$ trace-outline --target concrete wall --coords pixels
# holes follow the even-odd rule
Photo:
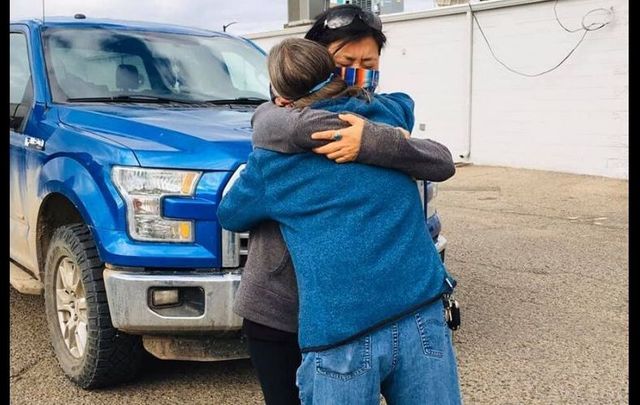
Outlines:
[[[583,42],[562,66],[550,73],[535,78],[523,77],[510,72],[493,59],[476,24],[472,22],[468,5],[446,7],[422,12],[383,16],[384,30],[388,38],[388,46],[382,54],[380,91],[406,91],[416,100],[416,126],[413,133],[415,137],[428,137],[446,144],[458,160],[467,160],[477,164],[517,167],[624,178],[628,178],[628,0],[560,0],[557,7],[559,18],[567,28],[578,28],[583,16],[592,9],[613,7],[613,21],[603,29],[587,33]],[[538,73],[554,66],[575,46],[583,33],[566,33],[555,20],[552,1],[528,0],[495,0],[472,4],[477,17],[497,56],[514,69],[528,73]],[[304,36],[309,25],[275,32],[247,35],[266,50],[287,36]],[[607,20],[603,13],[595,13],[586,22]]]

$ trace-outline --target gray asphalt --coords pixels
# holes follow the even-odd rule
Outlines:
[[[438,206],[448,244],[446,265],[458,282],[457,297],[462,306],[462,327],[454,336],[465,404],[628,404],[628,181],[519,169],[467,166],[459,167],[456,176],[439,187]],[[124,386],[91,392],[78,389],[66,379],[57,365],[48,341],[42,297],[22,295],[10,288],[10,311],[10,395],[12,404],[74,403],[79,404],[179,404],[263,404],[259,386],[249,360],[214,363],[147,361],[145,373],[139,380]]]

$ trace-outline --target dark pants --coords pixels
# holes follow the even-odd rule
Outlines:
[[[256,371],[265,400],[267,405],[293,405],[300,404],[298,389],[296,385],[296,372],[301,363],[301,353],[297,341],[297,334],[277,330],[245,320],[244,327],[252,363]]]

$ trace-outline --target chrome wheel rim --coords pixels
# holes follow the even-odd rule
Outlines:
[[[81,280],[81,273],[76,263],[68,257],[63,257],[59,263],[56,276],[56,307],[60,329],[66,346],[73,357],[80,358],[83,356],[87,341],[87,314],[86,295],[84,286]]]

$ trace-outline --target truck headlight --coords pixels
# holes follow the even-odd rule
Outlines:
[[[169,195],[190,196],[194,194],[196,185],[202,173],[195,171],[153,169],[115,166],[112,170],[112,180],[125,201],[127,209],[127,222],[130,238],[141,241],[188,242],[194,241],[193,222],[191,221],[165,219],[161,215],[162,198]]]

